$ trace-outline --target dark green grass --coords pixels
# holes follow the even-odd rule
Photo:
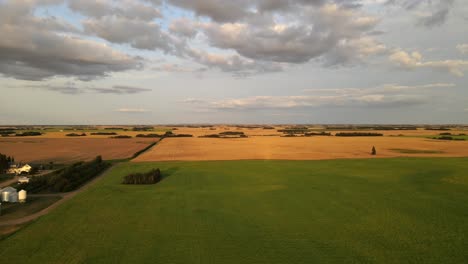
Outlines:
[[[468,263],[468,158],[414,159],[392,159],[311,161],[242,161],[206,162],[127,163],[118,165],[95,185],[32,224],[0,242],[0,255],[11,263],[200,263],[279,263]],[[120,184],[123,176],[132,172],[144,172],[157,167],[161,168],[164,178],[159,184],[147,186],[129,186]]]
[[[443,151],[433,150],[426,150],[408,149],[389,149],[392,151],[405,154],[440,154],[444,153]]]
[[[61,197],[29,197],[26,203],[2,203],[2,212],[0,216],[0,222],[10,220],[16,219],[27,216],[40,211],[45,208],[46,208],[61,199]]]

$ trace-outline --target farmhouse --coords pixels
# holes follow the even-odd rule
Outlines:
[[[29,165],[27,164],[21,167],[15,166],[17,165],[12,165],[8,171],[7,172],[7,173],[16,174],[20,174],[24,172],[29,173],[31,171],[32,167]]]

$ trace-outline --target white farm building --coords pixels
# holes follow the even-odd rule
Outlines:
[[[16,189],[11,187],[7,187],[3,189],[0,189],[0,194],[1,202],[7,202],[14,203],[18,202],[18,194]]]

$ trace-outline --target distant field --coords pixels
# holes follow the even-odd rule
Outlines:
[[[114,139],[104,138],[100,139],[86,138],[0,138],[0,152],[15,157],[16,161],[31,162],[47,162],[52,161],[56,163],[67,163],[85,160],[89,160],[94,158],[98,155],[102,155],[104,159],[119,159],[131,157],[134,153],[148,145],[155,140],[149,139],[136,138],[128,139]]]
[[[0,241],[0,255],[11,263],[231,263],[299,264],[308,263],[466,263],[468,254],[468,158],[399,158],[395,159],[307,161],[250,161],[127,163],[119,165],[92,187],[8,238]],[[131,172],[143,172],[160,167],[165,178],[158,185],[142,186],[127,186],[121,184],[122,177]]]
[[[369,158],[372,146],[376,146],[377,152],[376,157],[420,156],[433,157],[459,157],[468,156],[468,141],[457,141],[452,142],[419,138],[389,137],[352,137],[348,138],[319,136],[321,137],[301,137],[295,138],[273,137],[253,137],[242,139],[183,138],[171,138],[165,139],[155,147],[133,161],[208,160],[227,160],[260,159],[306,160],[347,158]],[[408,149],[417,151],[394,151],[394,149]]]

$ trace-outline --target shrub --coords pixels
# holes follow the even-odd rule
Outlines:
[[[117,135],[117,133],[113,132],[95,132],[91,133],[91,135]]]
[[[154,169],[149,172],[145,173],[135,173],[125,176],[122,183],[125,184],[154,184],[160,181],[161,179],[161,173],[159,169],[158,167],[158,169]]]
[[[373,155],[376,155],[376,149],[374,145],[372,148],[371,154]]]

